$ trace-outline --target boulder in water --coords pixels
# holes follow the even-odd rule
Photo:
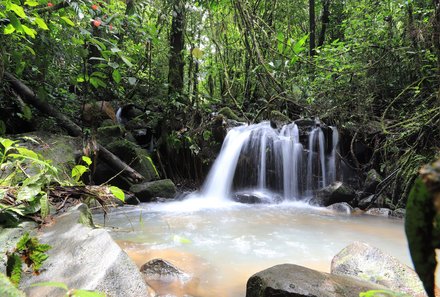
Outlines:
[[[372,208],[368,210],[367,209],[366,214],[371,215],[377,216],[388,217],[391,215],[392,211],[390,209],[386,208]]]
[[[173,182],[169,179],[159,180],[150,182],[146,182],[139,184],[134,185],[130,187],[130,191],[134,193],[137,198],[142,202],[150,202],[154,198],[158,197],[165,198],[173,198],[176,194],[176,187]]]
[[[348,203],[354,200],[356,196],[355,191],[347,185],[341,182],[335,182],[330,185],[318,191],[317,197],[311,202],[322,206],[328,206],[335,203],[348,202]]]
[[[165,260],[161,259],[153,259],[146,263],[141,266],[140,270],[143,275],[147,281],[152,280],[166,282],[170,282],[178,280],[181,281],[188,281],[191,277],[190,275],[184,272],[177,267],[171,263]]]
[[[329,206],[326,208],[328,209],[338,213],[351,214],[354,210],[352,206],[345,202],[341,202],[343,203],[336,203]]]
[[[246,297],[274,297],[278,296],[313,297],[338,297],[342,296],[347,297],[358,297],[360,292],[375,290],[386,289],[379,285],[368,282],[361,281],[352,277],[336,275],[320,272],[304,267],[292,264],[282,264],[264,270],[255,274],[248,280],[247,284]]]
[[[273,195],[260,195],[257,193],[235,193],[232,197],[234,201],[241,203],[248,204],[266,204],[279,203],[283,200],[281,196]]]
[[[345,248],[334,257],[331,264],[331,273],[342,276],[350,276],[358,279],[375,283],[386,287],[392,290],[405,293],[415,297],[421,297],[426,295],[422,284],[414,270],[407,266],[401,263],[395,258],[389,255],[377,248],[361,242],[354,242]]]

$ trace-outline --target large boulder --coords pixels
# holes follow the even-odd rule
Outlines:
[[[318,191],[317,196],[313,201],[315,203],[322,206],[328,206],[332,204],[344,202],[350,203],[354,199],[356,198],[356,193],[351,187],[347,185],[342,182],[335,182],[330,185]]]
[[[149,202],[158,197],[163,198],[173,198],[176,194],[176,187],[174,183],[169,179],[163,179],[165,180],[160,180],[149,182],[145,182],[140,184],[136,184],[130,187],[130,191],[142,202]]]
[[[136,265],[132,262],[124,251],[115,243],[106,230],[102,229],[94,229],[81,223],[89,221],[90,216],[85,205],[81,204],[76,208],[57,218],[55,223],[42,229],[39,239],[41,243],[49,244],[52,248],[47,253],[49,257],[43,264],[40,275],[25,274],[19,286],[25,290],[27,296],[65,296],[66,292],[62,289],[51,287],[30,287],[31,284],[42,282],[60,282],[66,284],[68,288],[99,291],[104,293],[108,296],[152,296],[149,292],[150,288],[146,284]]]
[[[147,151],[143,149],[139,146],[127,140],[121,139],[113,142],[108,145],[107,149],[117,156],[126,163],[130,165],[134,169],[142,175],[145,179],[147,181],[155,180],[159,178],[158,172],[152,160]]]
[[[345,248],[334,257],[331,264],[331,273],[342,276],[350,276],[358,279],[375,283],[386,287],[392,290],[408,294],[411,296],[418,297],[426,296],[423,286],[414,270],[407,266],[401,263],[395,258],[385,253],[377,248],[361,242],[354,242]]]
[[[304,267],[292,264],[282,264],[270,268],[253,275],[247,283],[246,297],[276,297],[280,296],[305,297],[359,297],[359,293],[371,290],[376,290],[385,289],[384,287],[372,283],[361,281],[351,277],[336,275],[320,272]]]

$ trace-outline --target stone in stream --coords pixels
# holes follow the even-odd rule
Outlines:
[[[275,297],[279,296],[306,297],[359,297],[359,293],[371,290],[382,290],[386,287],[368,282],[361,281],[352,277],[336,275],[320,272],[304,267],[292,264],[282,264],[264,270],[255,274],[248,280],[247,284],[246,297]]]
[[[354,210],[352,206],[345,202],[341,202],[343,203],[336,203],[329,206],[326,208],[328,209],[338,213],[349,214],[351,214]]]
[[[365,214],[377,216],[388,217],[391,215],[392,211],[390,209],[386,208],[371,208],[365,212]]]
[[[153,259],[146,263],[141,266],[140,270],[143,275],[147,281],[147,282],[152,280],[166,282],[172,282],[178,280],[184,282],[190,280],[191,276],[178,268],[171,263],[165,260],[161,259]]]
[[[331,273],[342,276],[350,276],[362,280],[371,282],[385,286],[391,290],[408,294],[415,297],[422,297],[426,296],[423,286],[414,270],[407,266],[401,263],[395,258],[389,255],[377,248],[361,242],[354,242],[345,248],[333,258],[331,266]]]
[[[312,199],[311,203],[323,206],[328,206],[335,203],[347,202],[351,202],[356,196],[355,191],[349,186],[341,182],[335,182],[330,185],[318,191],[316,198]]]
[[[173,198],[176,194],[176,187],[173,182],[169,179],[165,179],[161,180],[153,181],[134,185],[130,187],[130,191],[142,202],[149,202],[158,197],[163,198]]]

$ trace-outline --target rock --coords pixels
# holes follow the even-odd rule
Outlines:
[[[113,240],[105,229],[93,229],[77,222],[82,216],[84,204],[57,218],[54,224],[43,228],[39,239],[41,243],[49,244],[53,247],[47,252],[49,256],[42,266],[42,271],[39,275],[25,274],[19,286],[25,290],[27,296],[64,296],[66,292],[58,288],[50,287],[30,287],[31,284],[41,282],[61,282],[65,284],[71,289],[79,289],[99,291],[104,293],[108,296],[150,296],[149,289],[137,267]]]
[[[218,112],[218,114],[225,116],[228,119],[234,120],[240,122],[240,121],[242,122],[243,121],[234,111],[233,112],[231,108],[227,107],[222,107]]]
[[[354,211],[352,206],[345,202],[341,202],[343,203],[336,203],[331,205],[327,207],[327,209],[334,211],[338,213],[350,214]]]
[[[376,290],[385,289],[382,286],[358,280],[352,277],[336,275],[320,272],[300,266],[292,264],[282,264],[270,268],[253,275],[247,283],[246,297],[269,297],[286,296],[299,297],[359,297],[359,293],[371,290]]]
[[[152,280],[157,280],[165,282],[171,282],[177,280],[184,281],[188,281],[191,277],[190,275],[184,272],[169,262],[165,260],[161,259],[153,259],[146,263],[141,266],[140,271],[147,281]]]
[[[63,135],[52,134],[44,132],[34,132],[21,135],[17,135],[16,138],[20,139],[20,144],[42,155],[44,158],[52,161],[52,165],[56,167],[59,171],[60,175],[66,175],[70,177],[71,171],[79,157],[83,155],[82,150],[82,139],[80,138]],[[37,141],[29,141],[29,137]],[[28,173],[33,174],[33,171]]]
[[[374,193],[376,192],[376,188],[379,183],[382,182],[382,178],[378,172],[374,169],[370,169],[372,170],[368,171],[366,179],[364,185],[364,191],[368,193]]]
[[[369,215],[380,216],[387,217],[391,215],[391,210],[387,208],[372,208],[368,210],[364,213]]]
[[[113,125],[102,126],[97,129],[97,136],[96,136],[98,141],[101,145],[106,146],[112,142],[123,138],[125,133],[125,129],[120,125],[117,125],[113,123]]]
[[[140,204],[140,201],[139,200],[135,195],[131,194],[125,194],[125,203],[129,205],[136,205]]]
[[[363,210],[368,208],[372,202],[374,198],[374,195],[369,195],[368,197],[361,199],[358,203],[358,207]]]
[[[143,176],[144,176],[146,181],[156,180],[160,177],[155,166],[154,165],[152,160],[147,151],[143,149],[137,145],[129,141],[125,140],[116,140],[108,145],[106,148],[126,163],[128,164]]]
[[[166,198],[173,198],[176,194],[176,187],[173,182],[169,179],[162,180],[154,181],[150,182],[146,182],[139,184],[134,185],[130,187],[130,191],[133,192],[136,197],[142,202],[150,202],[153,198],[157,197]]]
[[[266,204],[279,203],[282,201],[282,197],[278,196],[264,195],[259,195],[255,193],[235,193],[232,197],[233,200],[240,203],[251,204]]]
[[[275,121],[276,123],[281,124],[289,123],[291,122],[290,118],[286,115],[277,110],[272,110],[270,114],[270,117],[271,121]]]
[[[335,182],[330,185],[318,191],[317,196],[315,200],[319,205],[324,206],[328,206],[335,203],[347,202],[351,202],[356,196],[355,192],[352,188],[345,184],[341,182]]]
[[[331,264],[331,273],[336,275],[356,277],[357,279],[371,282],[382,285],[392,290],[408,294],[411,296],[418,297],[426,296],[423,286],[414,270],[407,266],[401,263],[395,258],[385,253],[379,249],[360,242],[354,242],[345,248],[334,257]]]
[[[397,209],[391,212],[390,216],[402,219],[405,218],[406,212],[406,210],[401,208],[400,208],[398,209]]]

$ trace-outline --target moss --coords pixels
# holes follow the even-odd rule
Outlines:
[[[286,123],[291,122],[290,118],[286,115],[277,110],[272,110],[270,114],[270,119],[274,121],[279,122]]]
[[[224,116],[229,119],[237,121],[243,121],[243,119],[238,116],[231,108],[227,107],[222,107],[218,112],[219,114]]]
[[[124,139],[120,139],[112,142],[107,147],[107,149],[120,158],[143,176],[144,176],[147,181],[155,180],[159,178],[158,172],[152,160],[147,151],[143,149],[137,145],[131,142]]]
[[[133,185],[130,189],[140,201],[144,202],[148,202],[157,197],[164,198],[173,198],[176,193],[176,188],[173,182],[169,179],[160,180],[151,182],[147,182],[140,184]]]

